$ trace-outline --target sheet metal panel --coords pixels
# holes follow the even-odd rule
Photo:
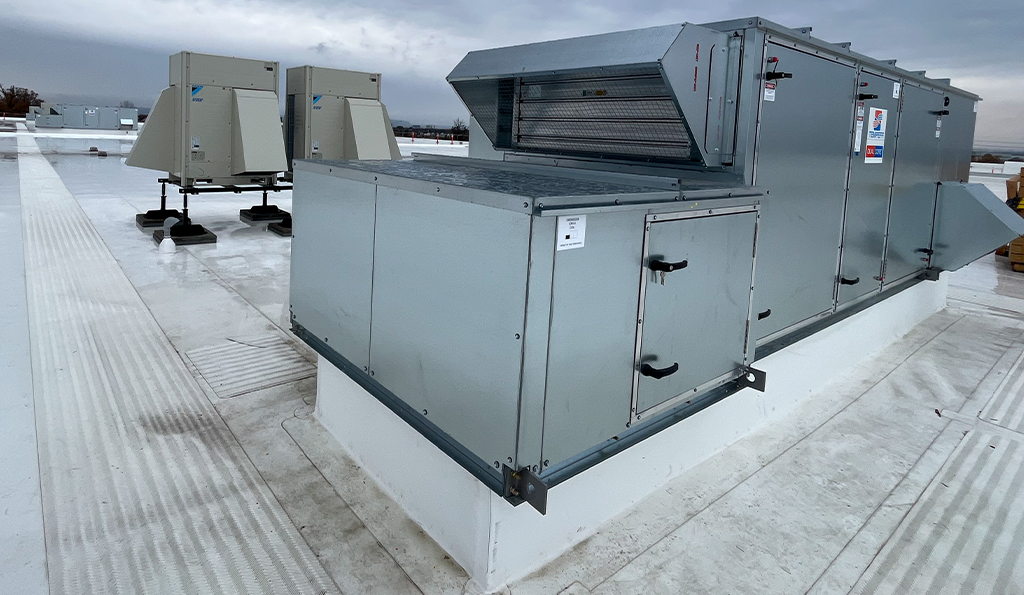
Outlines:
[[[668,25],[566,39],[547,41],[522,45],[469,52],[447,77],[450,81],[521,76],[528,73],[582,70],[620,65],[653,64],[662,59],[683,28],[682,24]]]
[[[864,120],[855,121],[855,135],[850,168],[839,278],[856,284],[838,283],[838,304],[842,306],[868,294],[880,291],[886,229],[891,188],[899,114],[899,98],[894,96],[894,85],[897,81],[861,71],[856,93],[878,96],[857,101],[857,118]],[[880,109],[886,112],[885,144],[880,163],[866,153],[868,130],[871,126],[873,114]]]
[[[638,305],[638,284],[641,272],[645,211],[635,210],[623,212],[587,214],[585,244],[582,248],[556,251],[552,285],[550,343],[548,357],[543,456],[553,466],[625,431],[630,412]]]
[[[852,68],[769,43],[766,52],[768,57],[778,57],[777,70],[793,73],[793,78],[778,80],[773,101],[763,101],[758,141],[755,183],[771,192],[762,202],[758,244],[758,269],[763,272],[755,288],[755,313],[772,312],[754,323],[755,335],[760,339],[831,309],[841,240],[846,178],[850,152],[855,72]]]
[[[283,133],[279,113],[278,98],[276,92],[242,89],[232,89],[233,111],[231,154],[231,175],[251,173],[270,173],[288,170],[285,154]]]
[[[295,185],[293,191],[290,296],[292,318],[354,364],[365,370],[369,364],[370,327],[376,187],[372,184],[299,170],[295,172]]]
[[[968,182],[970,175],[970,166],[974,142],[978,100],[951,93],[945,96],[950,101],[944,108],[951,113],[942,117],[940,144],[941,161],[940,180],[949,181]]]
[[[648,221],[647,261],[688,262],[686,267],[663,275],[644,266],[641,282],[645,289],[642,329],[638,365],[646,363],[660,370],[678,364],[678,372],[659,379],[639,374],[636,414],[641,414],[677,396],[693,392],[696,388],[737,369],[745,363],[757,212],[746,212],[737,214]]]
[[[943,96],[939,93],[911,85],[904,85],[903,89],[892,198],[890,208],[883,284],[888,285],[915,274],[929,266],[926,251],[930,249],[939,169],[939,139],[936,134],[937,112],[943,109]]]
[[[537,472],[543,467],[542,447],[545,416],[545,396],[547,381],[548,352],[552,287],[555,250],[556,217],[534,217],[532,223],[526,322],[526,328],[523,337],[523,366],[516,468],[537,465]]]
[[[370,371],[376,380],[472,452],[489,462],[507,463],[515,457],[526,299],[531,217],[525,214],[382,186],[378,186],[374,260],[370,360]]]

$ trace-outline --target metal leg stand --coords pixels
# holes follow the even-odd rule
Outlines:
[[[170,227],[170,238],[178,245],[188,245],[212,243],[217,243],[216,235],[199,224],[195,224],[190,220],[188,212],[188,191],[183,191],[183,205],[182,214],[179,222]],[[163,227],[153,232],[153,238],[158,244],[163,241],[165,235]]]
[[[161,187],[160,208],[142,213],[136,214],[136,223],[141,231],[146,232],[163,226],[165,220],[172,217],[180,220],[182,217],[182,213],[175,209],[167,209],[166,200],[166,181],[161,179]]]

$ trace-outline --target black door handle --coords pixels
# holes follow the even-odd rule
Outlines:
[[[948,115],[950,114],[949,110],[943,109],[945,110],[930,110],[929,112],[930,114],[942,116],[943,115]]]
[[[925,254],[929,256],[933,255],[934,251],[931,249],[923,248],[921,248],[914,251],[916,252]]]
[[[875,99],[879,98],[877,94],[872,94],[860,93],[862,94],[858,94],[858,100],[866,100]]]
[[[645,376],[651,377],[655,379],[660,379],[671,375],[677,372],[679,368],[679,363],[674,363],[670,366],[666,368],[660,369],[655,368],[647,363],[643,363],[640,368],[640,373]]]
[[[766,310],[757,314],[757,316],[758,320],[762,320],[770,316],[772,312],[771,308]]]
[[[672,263],[659,260],[653,260],[649,262],[648,267],[653,271],[662,272],[666,273],[685,268],[688,266],[688,260],[683,260],[678,262]]]
[[[771,81],[772,80],[789,78],[793,78],[793,73],[783,72],[773,72],[775,71],[765,73],[765,80]]]
[[[848,279],[844,277],[840,277],[840,284],[845,285],[855,285],[859,283],[860,279],[859,277],[852,279]]]

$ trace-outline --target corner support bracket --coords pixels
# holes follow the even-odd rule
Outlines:
[[[935,281],[939,280],[940,275],[942,271],[941,269],[928,268],[923,271],[918,275],[918,279],[929,281]]]
[[[515,507],[526,501],[541,514],[546,515],[547,496],[548,488],[540,478],[533,474],[528,466],[516,471],[506,465],[503,468],[503,497]]]
[[[742,368],[742,375],[737,378],[737,383],[740,388],[751,388],[760,392],[765,392],[766,380],[766,372],[748,366]]]

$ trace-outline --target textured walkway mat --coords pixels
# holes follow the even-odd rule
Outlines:
[[[333,593],[337,590],[164,335],[88,219],[31,139],[24,137],[21,146],[20,172],[32,357],[49,581],[52,593],[210,593]]]

